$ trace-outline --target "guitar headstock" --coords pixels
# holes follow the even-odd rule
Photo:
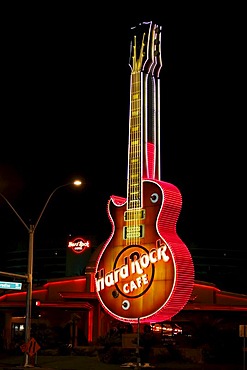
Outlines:
[[[161,51],[161,26],[155,25],[154,27],[153,34],[154,34],[153,38],[154,56],[154,63],[152,69],[152,74],[156,77],[158,78],[162,66]]]
[[[144,22],[139,24],[131,29],[132,33],[132,37],[130,47],[130,59],[129,63],[132,71],[132,73],[143,72],[148,73],[151,71],[157,78],[162,65],[161,60],[161,27],[151,22]]]

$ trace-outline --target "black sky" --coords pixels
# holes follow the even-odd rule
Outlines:
[[[140,22],[152,20],[162,26],[161,115],[162,180],[176,185],[182,193],[183,205],[177,226],[178,234],[188,246],[195,245],[200,248],[219,249],[224,248],[245,254],[246,245],[244,224],[246,196],[245,164],[246,78],[246,22],[243,15],[244,10],[233,4],[221,6],[212,2],[199,5],[165,5],[149,12],[119,4],[113,8],[105,4],[100,6],[89,5],[87,11],[78,4],[58,6],[36,5],[31,8],[15,7],[4,11],[1,39],[1,109],[0,190],[9,200],[27,223],[35,222],[49,194],[55,187],[65,183],[75,176],[84,178],[87,185],[83,192],[62,189],[57,192],[44,215],[42,234],[56,227],[61,231],[95,235],[99,242],[109,236],[110,228],[106,212],[106,204],[111,194],[126,196],[129,92],[130,69],[128,65],[130,40],[129,35],[130,28]],[[1,228],[6,240],[6,230],[24,228],[0,198],[0,212]]]

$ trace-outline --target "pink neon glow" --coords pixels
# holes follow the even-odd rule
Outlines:
[[[147,178],[155,179],[154,172],[155,174],[154,162],[155,164],[155,147],[153,143],[147,143],[147,153],[148,157],[147,159],[148,167],[148,171]]]

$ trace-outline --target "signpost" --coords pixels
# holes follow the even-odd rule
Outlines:
[[[40,348],[41,348],[40,346],[34,338],[31,338],[29,342],[21,345],[20,348],[23,353],[27,353],[30,357],[30,360],[31,364],[35,366],[37,363],[37,353]]]
[[[21,290],[22,288],[22,283],[18,282],[12,282],[0,281],[0,289],[6,289],[17,290]]]
[[[242,337],[243,337],[243,370],[245,370],[245,354],[246,350],[245,345],[245,340],[247,336],[247,325],[239,325],[239,336]]]

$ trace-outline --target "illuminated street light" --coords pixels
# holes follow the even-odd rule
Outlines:
[[[31,328],[31,318],[32,296],[32,291],[33,269],[33,253],[34,237],[34,233],[41,218],[51,198],[56,191],[61,188],[67,186],[72,185],[79,186],[82,184],[80,180],[76,180],[76,181],[59,186],[55,188],[49,196],[35,224],[30,226],[30,227],[26,224],[18,213],[4,195],[0,193],[0,195],[7,203],[22,223],[28,231],[29,235],[28,261],[27,271],[27,275],[23,275],[1,272],[0,273],[2,275],[14,277],[18,277],[26,279],[27,283],[26,308],[25,333],[25,341],[26,345],[30,340]],[[29,356],[27,352],[25,354],[25,362],[24,367],[30,367],[29,360]]]

